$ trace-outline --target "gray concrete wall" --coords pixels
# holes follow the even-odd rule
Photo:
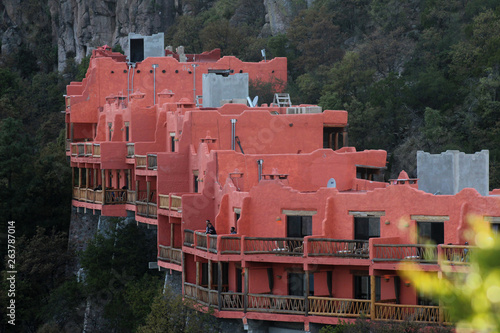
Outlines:
[[[489,192],[489,150],[483,150],[474,154],[467,154],[454,150],[449,150],[440,154],[432,154],[421,151],[417,151],[417,173],[419,189],[429,193],[445,195],[453,195],[465,188],[475,188],[481,195],[486,196]]]
[[[165,57],[164,37],[164,33],[159,33],[149,36],[143,36],[139,34],[133,33],[129,33],[128,38],[128,43],[127,48],[125,53],[128,59],[130,59],[130,39],[144,39],[144,59],[151,57]]]
[[[241,73],[230,75],[226,77],[212,73],[208,74],[203,74],[202,82],[203,86],[203,107],[220,107],[222,104],[221,100],[229,100],[242,99],[246,100],[249,94],[248,73]]]

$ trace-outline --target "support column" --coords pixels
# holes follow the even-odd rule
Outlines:
[[[146,181],[147,185],[147,191],[146,208],[146,217],[149,217],[149,208],[150,192],[150,181]]]
[[[80,167],[78,168],[79,172],[78,187],[81,188],[82,186],[81,187],[82,183],[81,185],[82,181],[82,171]]]
[[[212,261],[210,260],[208,260],[208,296],[208,302],[210,306],[212,304],[211,299],[211,294],[210,292],[212,288]]]
[[[370,275],[370,316],[371,320],[374,320],[375,318],[375,304],[376,292],[376,288],[375,275]]]
[[[170,241],[170,245],[173,249],[174,247],[174,224],[172,223],[170,223],[171,230]],[[183,243],[182,241],[181,243]]]
[[[72,172],[72,188],[76,187],[75,186],[75,168],[73,167],[71,168]]]
[[[221,311],[222,305],[222,294],[221,296],[222,288],[222,262],[220,261],[218,261],[218,310]]]
[[[248,267],[244,267],[243,269],[244,275],[244,310],[245,314],[247,312],[248,304],[248,300],[249,282],[249,271]]]
[[[308,298],[309,296],[309,282],[310,284],[309,277],[309,272],[307,269],[304,274],[305,274],[305,286],[304,290],[305,302],[305,316],[308,316],[309,306]]]
[[[196,294],[195,296],[197,300],[199,299],[198,296],[199,281],[200,271],[200,262],[198,261],[196,261]]]

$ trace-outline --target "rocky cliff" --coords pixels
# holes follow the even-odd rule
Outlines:
[[[22,0],[1,0],[0,5],[0,29],[1,55],[13,55],[24,47],[38,55],[46,52],[48,57],[57,55],[58,70],[63,70],[67,59],[74,57],[77,62],[90,53],[93,48],[106,44],[113,46],[120,44],[122,49],[126,49],[128,32],[132,32],[147,35],[160,32],[166,32],[173,25],[176,16],[189,13],[189,1],[175,0],[46,0],[39,1]],[[293,16],[301,9],[310,6],[313,0],[262,0],[266,9],[266,22],[261,31],[264,36],[273,35],[285,32],[290,23]]]

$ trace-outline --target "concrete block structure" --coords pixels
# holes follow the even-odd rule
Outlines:
[[[149,57],[162,57],[165,55],[164,44],[164,34],[160,33],[149,36],[145,36],[138,34],[133,33],[129,33],[128,38],[128,47],[126,53],[126,55],[129,61],[134,63],[139,62]]]
[[[489,151],[485,150],[471,154],[467,154],[454,150],[449,150],[440,154],[432,154],[421,151],[417,151],[417,176],[419,179],[419,189],[429,193],[445,195],[454,195],[466,188],[474,188],[482,195],[488,195],[489,191]]]
[[[73,172],[73,207],[104,216],[135,216],[136,221],[157,228],[158,267],[182,273],[182,296],[213,310],[214,316],[237,320],[247,329],[258,322],[297,323],[307,332],[315,325],[334,324],[362,317],[380,321],[410,320],[425,323],[445,323],[449,321],[445,308],[421,296],[409,282],[399,277],[400,264],[411,260],[421,269],[436,274],[468,271],[468,258],[475,246],[464,244],[470,215],[479,215],[494,225],[500,224],[500,196],[482,196],[476,189],[466,188],[455,194],[437,196],[419,189],[420,180],[412,179],[403,171],[390,182],[382,182],[388,154],[382,150],[359,151],[347,145],[348,112],[343,110],[325,110],[309,105],[297,106],[228,104],[217,107],[196,107],[196,95],[203,95],[202,76],[214,70],[234,74],[247,73],[248,77],[266,82],[286,82],[286,58],[276,58],[266,62],[246,63],[232,57],[220,57],[220,51],[185,56],[186,62],[179,62],[180,56],[167,49],[164,57],[147,58],[131,67],[121,55],[104,47],[94,50],[85,79],[68,85],[66,98],[67,150]],[[210,220],[217,233],[207,234],[206,220]],[[282,92],[282,86],[273,86],[277,92]],[[459,162],[464,170],[468,162]]]
[[[221,101],[243,100],[245,105],[249,92],[248,73],[229,75],[224,75],[212,73],[203,74],[203,100],[203,107],[219,107],[226,103]]]

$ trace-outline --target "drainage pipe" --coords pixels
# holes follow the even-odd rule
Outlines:
[[[235,130],[235,125],[237,121],[237,119],[231,119],[231,150],[235,150],[235,139],[236,135]]]

